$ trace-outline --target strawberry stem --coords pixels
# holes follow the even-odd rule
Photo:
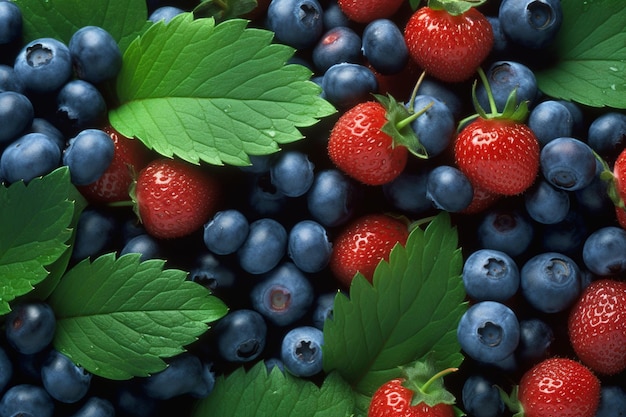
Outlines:
[[[458,368],[456,368],[450,367],[452,368],[447,368],[437,373],[430,378],[426,383],[422,385],[421,389],[423,392],[427,392],[430,387],[433,383],[434,382],[443,377],[453,372],[459,371],[458,370]]]
[[[477,71],[484,85],[487,95],[489,102],[491,113],[492,116],[498,114],[498,111],[489,82],[486,75],[484,71],[481,67],[478,67]]]
[[[403,119],[396,123],[396,127],[399,131],[403,129],[407,126],[413,121],[423,114],[434,105],[434,102],[432,102],[427,105],[417,112],[413,112],[410,116]]]
[[[422,71],[414,87],[411,95],[410,98],[408,106],[410,112],[412,112],[414,107],[414,103],[417,95],[417,93],[426,75],[426,71]]]

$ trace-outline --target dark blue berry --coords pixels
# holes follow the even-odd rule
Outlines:
[[[97,26],[85,26],[76,31],[72,36],[68,45],[76,74],[81,79],[89,82],[95,84],[114,78],[118,73],[122,65],[122,54],[116,41],[105,29]]]
[[[174,6],[162,6],[157,8],[149,15],[148,20],[154,23],[161,21],[164,23],[168,23],[175,17],[180,14],[186,12],[182,9]]]
[[[524,195],[524,204],[527,212],[532,219],[543,224],[553,224],[563,221],[570,211],[570,198],[568,192],[553,186],[545,180],[539,179]]]
[[[203,239],[206,246],[210,251],[218,255],[226,255],[236,252],[244,242],[248,235],[249,229],[249,222],[245,215],[238,210],[234,209],[230,209],[217,212],[211,220],[204,225]]]
[[[544,177],[549,183],[558,188],[569,191],[573,191],[581,189],[589,185],[595,177],[596,171],[596,158],[591,148],[585,143],[577,139],[570,137],[562,137],[551,140],[543,147],[540,154],[540,168]]]
[[[19,93],[12,91],[0,92],[0,126],[3,126],[0,130],[0,145],[9,143],[25,132],[28,126],[32,123],[34,116],[34,108],[30,100],[25,96]]]
[[[503,415],[505,406],[495,382],[491,378],[479,373],[474,373],[469,376],[463,384],[462,391],[462,401],[465,412],[474,417],[498,417]]]
[[[6,387],[7,387],[13,376],[13,365],[11,360],[2,346],[0,346],[0,392],[4,392]]]
[[[21,82],[16,75],[14,70],[12,66],[0,64],[0,92],[11,91],[22,93],[24,92],[24,87]]]
[[[268,218],[262,218],[251,223],[247,238],[237,252],[240,265],[245,271],[254,274],[260,274],[265,273],[276,267],[286,253],[287,240],[288,236],[284,226],[274,219]]]
[[[10,183],[12,183],[22,180],[27,183],[34,178],[45,175],[51,172],[59,166],[61,161],[61,151],[54,140],[48,136],[40,133],[30,133],[21,137],[14,141],[5,148],[0,158],[0,176]]]
[[[462,274],[462,278],[467,295],[474,300],[479,301],[492,301],[505,302],[518,292],[520,277],[519,270],[516,263],[510,256],[503,252],[490,249],[480,249],[471,253],[467,258],[464,264]]]
[[[107,399],[100,397],[90,396],[75,413],[70,416],[73,417],[115,417],[116,413],[115,407],[112,402]]]
[[[348,27],[342,26],[331,28],[326,32],[317,43],[313,49],[312,54],[312,58],[315,68],[322,74],[333,65],[344,62],[354,63],[358,63],[362,61],[361,46],[361,37],[353,30]]]
[[[22,14],[20,8],[14,3],[10,1],[0,1],[0,45],[9,44],[16,41],[21,37],[23,25],[22,20]]]
[[[6,338],[10,345],[17,351],[23,354],[34,354],[42,351],[51,343],[55,333],[56,325],[56,319],[53,310],[47,303],[41,302],[29,302],[16,305],[11,312],[7,315],[5,324],[6,328]]]
[[[416,113],[422,112],[426,107],[427,110],[411,122],[411,127],[426,150],[427,154],[431,158],[442,154],[452,143],[456,133],[456,126],[454,116],[449,107],[442,101],[433,96],[420,94],[415,97],[413,104],[413,111]]]
[[[326,320],[333,318],[334,308],[334,301],[337,295],[337,292],[331,292],[318,295],[315,302],[312,315],[312,324],[322,331]]]
[[[158,259],[162,257],[163,250],[159,241],[152,236],[146,233],[142,233],[129,239],[122,248],[120,252],[120,256],[131,253],[136,254],[140,254],[140,261],[142,262],[151,259]]]
[[[560,0],[503,0],[500,6],[498,14],[503,30],[508,37],[515,43],[528,48],[537,49],[543,48],[549,45],[554,39],[563,21],[563,14]]]
[[[572,115],[569,109],[561,102],[554,100],[547,100],[540,103],[531,110],[527,123],[535,135],[540,145],[543,146],[550,141],[559,137],[571,136],[573,132],[574,123]]]
[[[356,201],[358,197],[358,188],[356,183],[337,169],[326,169],[318,172],[315,176],[313,183],[306,196],[308,211],[314,219],[323,225],[329,227],[333,227],[341,225],[351,218],[354,211]]]
[[[595,417],[617,417],[626,416],[626,392],[623,386],[604,384],[601,386],[600,399],[596,412]]]
[[[55,91],[59,89],[71,78],[73,70],[69,49],[64,43],[52,38],[41,38],[32,41],[26,44],[15,59],[14,68],[16,75],[27,91],[35,93],[47,93]]]
[[[387,183],[382,186],[385,197],[393,207],[408,213],[421,214],[433,208],[432,200],[427,197],[426,190],[429,170],[425,169],[421,169],[414,173],[404,172],[391,182]]]
[[[554,332],[548,323],[543,320],[536,318],[520,319],[520,341],[515,355],[522,361],[527,364],[534,364],[548,357],[550,353],[550,349],[555,339]]]
[[[62,152],[66,148],[66,138],[63,133],[50,122],[46,119],[39,117],[35,117],[32,122],[29,129],[29,133],[40,133],[45,135],[54,140],[54,141]]]
[[[293,226],[288,235],[288,240],[287,253],[296,266],[301,270],[305,272],[312,273],[321,271],[329,262],[332,251],[332,246],[328,238],[326,228],[317,222],[310,220],[302,220]]]
[[[118,226],[117,221],[110,211],[104,209],[93,207],[89,207],[81,212],[76,228],[75,240],[72,253],[72,258],[76,260],[81,260],[88,257],[94,257],[99,255],[106,251],[112,245]]]
[[[65,355],[53,349],[49,354],[42,366],[41,371],[42,383],[45,389],[52,398],[64,403],[74,403],[82,399],[87,393],[91,385],[92,374],[88,372],[82,367],[75,364]]]
[[[513,61],[495,61],[488,69],[486,73],[487,79],[495,101],[497,110],[503,111],[506,103],[512,91],[516,90],[516,103],[520,103],[523,101],[529,101],[530,106],[533,104],[538,95],[538,87],[536,78],[533,71],[527,66],[519,62]],[[489,112],[490,108],[489,101],[484,84],[479,84],[476,89],[476,95],[478,102],[482,108]]]
[[[615,111],[611,111],[603,114],[595,118],[589,126],[587,140],[589,146],[602,156],[606,157],[615,158],[624,147],[626,140],[626,115]]]
[[[318,328],[311,326],[300,326],[292,329],[286,333],[282,341],[281,348],[281,358],[287,371],[296,376],[301,377],[309,377],[317,374],[322,371],[322,347],[324,339],[323,332]]]
[[[467,208],[472,201],[473,197],[473,187],[469,180],[458,168],[446,165],[439,165],[432,170],[428,175],[426,189],[426,195],[433,203],[435,207],[450,212],[459,212]]]
[[[98,129],[85,129],[68,141],[68,145],[63,154],[63,164],[69,167],[72,183],[76,185],[85,185],[90,184],[98,180],[110,165],[113,159],[115,147],[112,138],[105,132]]]
[[[314,164],[309,161],[307,154],[294,150],[282,151],[273,162],[270,168],[270,180],[278,192],[288,197],[298,197],[306,193],[312,185],[314,178]]]
[[[227,288],[232,288],[236,280],[235,273],[227,266],[220,261],[220,259],[211,253],[207,253],[201,255],[196,258],[194,267],[189,273],[188,279],[206,287],[212,291],[216,291]]]
[[[378,72],[385,75],[397,74],[404,69],[409,59],[409,55],[402,31],[399,28],[394,21],[387,19],[376,19],[367,24],[363,31],[362,40],[362,49],[364,57],[368,60],[369,64]]]
[[[267,27],[274,32],[278,41],[298,49],[306,49],[312,47],[322,35],[324,29],[323,16],[323,10],[320,4],[317,0],[272,0],[267,11]]]
[[[227,315],[220,319],[214,326],[213,331],[216,337],[217,351],[221,358],[229,362],[240,363],[252,361],[259,357],[265,348],[267,332],[267,325],[262,315],[254,310],[245,309],[231,310]]]
[[[620,274],[626,271],[626,231],[620,227],[612,226],[607,226],[599,229],[590,234],[585,240],[582,253],[585,266],[593,273],[600,276],[608,276]]]
[[[528,249],[534,236],[534,231],[533,224],[524,213],[518,210],[512,210],[497,207],[486,212],[479,225],[478,230],[478,239],[480,244],[485,248],[493,249],[502,251],[513,257],[520,255]]]
[[[342,26],[347,26],[351,23],[349,19],[342,10],[338,4],[337,0],[330,0],[325,2],[323,17],[324,28],[327,30],[337,27]]]
[[[28,384],[19,384],[10,388],[5,392],[0,401],[0,416],[15,417],[21,416],[26,417],[53,417],[55,406],[53,400],[45,390],[40,386]]]
[[[153,374],[142,381],[142,386],[148,396],[160,400],[166,400],[183,395],[189,395],[195,398],[205,398],[212,390],[215,382],[213,374],[208,364],[203,364],[201,360],[196,356],[189,353],[183,353],[169,360],[167,368],[157,373]]]
[[[353,106],[360,102],[371,99],[371,94],[378,90],[378,82],[373,72],[364,65],[352,63],[340,63],[332,66],[325,73],[322,80],[322,88],[326,98],[329,102],[338,107],[345,109]]]
[[[58,93],[57,98],[57,109],[56,114],[60,127],[72,133],[74,133],[82,129],[92,128],[103,124],[106,119],[107,111],[107,107],[104,98],[98,89],[92,84],[83,80],[72,80],[65,84]]]

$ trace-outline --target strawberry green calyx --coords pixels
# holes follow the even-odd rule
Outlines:
[[[402,368],[404,380],[403,386],[412,390],[414,394],[411,401],[412,406],[423,403],[431,407],[441,403],[452,405],[456,402],[454,395],[445,389],[443,378],[446,375],[458,370],[458,368],[448,368],[438,372],[433,359],[429,357],[424,361],[419,361],[408,367]]]
[[[593,150],[594,157],[599,161],[603,168],[598,177],[607,184],[607,192],[608,196],[615,206],[615,207],[620,208],[623,210],[626,210],[626,204],[620,194],[617,182],[617,177],[610,168],[607,162],[599,155]]]
[[[389,93],[387,96],[378,95],[374,95],[377,101],[385,108],[387,121],[380,130],[393,138],[393,146],[404,146],[415,156],[422,159],[427,159],[428,155],[426,150],[419,140],[415,132],[409,124],[428,110],[432,105],[432,103],[417,112],[413,112],[403,105],[397,102]],[[412,102],[408,107],[412,110]]]
[[[456,16],[460,15],[464,13],[470,9],[481,5],[487,1],[485,0],[428,0],[428,7],[434,10],[444,10],[451,15]]]
[[[500,396],[503,402],[510,412],[514,413],[512,417],[524,417],[525,415],[522,405],[518,398],[519,386],[515,385],[512,389],[511,393],[507,394],[499,385],[497,387],[500,393]]]

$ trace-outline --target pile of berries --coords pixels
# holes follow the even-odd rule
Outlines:
[[[285,146],[276,155],[254,156],[248,167],[212,167],[163,158],[107,125],[106,85],[118,73],[123,58],[113,38],[101,28],[90,26],[78,30],[67,45],[49,37],[20,45],[21,13],[13,3],[0,0],[0,179],[7,184],[34,179],[65,164],[73,182],[89,203],[78,221],[72,263],[108,252],[140,253],[143,259],[166,258],[169,266],[189,271],[189,278],[209,288],[230,307],[230,312],[184,354],[173,358],[164,372],[119,385],[97,379],[50,347],[55,325],[54,314],[44,302],[17,304],[4,320],[5,337],[0,338],[0,415],[145,416],[168,415],[163,404],[189,410],[189,399],[209,396],[216,375],[259,360],[297,376],[314,380],[322,374],[323,323],[331,316],[336,291],[346,291],[357,271],[371,281],[374,269],[395,244],[407,241],[412,223],[445,209],[458,229],[465,260],[462,277],[470,306],[458,325],[458,339],[466,358],[460,370],[445,375],[446,387],[456,395],[456,405],[473,417],[500,417],[523,409],[526,416],[612,417],[626,412],[626,392],[622,381],[626,367],[626,221],[624,202],[626,195],[626,113],[591,109],[575,103],[551,98],[540,92],[532,69],[557,34],[563,19],[559,0],[505,0],[479,4],[432,1],[413,12],[408,1],[260,0],[250,23],[274,31],[275,40],[298,49],[292,61],[309,67],[324,96],[339,112],[302,132],[307,139]],[[451,406],[411,405],[414,384],[393,380],[374,395],[369,416],[388,415],[390,392],[398,397],[395,407],[421,408],[425,416],[430,408],[442,408],[441,415],[453,415]],[[185,10],[148,1],[151,21],[168,20]],[[508,398],[495,385],[506,389],[519,385]]]

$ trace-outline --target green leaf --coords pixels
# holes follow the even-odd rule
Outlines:
[[[562,0],[563,23],[552,48],[545,56],[556,56],[556,63],[543,70],[537,71],[536,76],[539,87],[545,94],[555,98],[575,101],[585,105],[597,107],[607,106],[622,109],[626,109],[626,24],[626,9],[621,1],[607,0],[582,1],[578,0]]]
[[[457,324],[466,309],[465,294],[460,274],[462,270],[462,255],[457,245],[458,237],[455,229],[451,226],[449,214],[442,212],[424,230],[417,228],[412,231],[405,246],[396,245],[391,253],[389,262],[382,261],[377,268],[371,285],[360,273],[353,280],[348,297],[340,293],[335,298],[333,319],[327,321],[324,327],[324,344],[323,349],[324,367],[325,371],[337,371],[359,393],[367,397],[386,381],[402,375],[400,367],[421,359],[431,352],[439,368],[458,367],[463,359],[456,335]]]
[[[67,43],[75,31],[85,26],[92,25],[101,27],[108,31],[118,43],[122,53],[133,39],[146,30],[151,24],[147,19],[147,8],[145,0],[101,0],[95,1],[73,0],[13,0],[21,8],[23,19],[23,37],[26,42],[45,37],[52,37]]]
[[[240,17],[250,12],[256,8],[258,4],[256,0],[203,0],[193,10],[194,18],[200,18],[213,17],[217,23],[230,19]]]
[[[246,372],[242,366],[227,376],[220,376],[216,381],[215,388],[209,396],[198,402],[191,417],[207,417],[211,416],[230,417],[252,417],[263,416],[286,417],[296,416],[301,417],[347,417],[353,415],[354,399],[350,387],[335,373],[328,375],[320,387],[309,381],[284,373],[275,366],[269,374],[263,362],[259,362]]]
[[[57,317],[57,329],[53,343],[55,348],[92,373],[106,378],[119,380],[139,376],[145,376],[164,369],[166,365],[162,358],[173,356],[182,352],[184,346],[194,341],[208,328],[207,324],[221,318],[227,311],[226,306],[202,286],[187,280],[185,272],[173,269],[163,269],[165,261],[159,260],[140,261],[140,254],[129,254],[116,258],[114,253],[100,256],[92,262],[87,258],[68,271],[51,295],[49,301]]]
[[[213,19],[196,19],[188,12],[173,19],[169,24],[157,23],[131,45],[124,56],[124,64],[117,83],[117,93],[122,104],[109,113],[110,122],[121,133],[130,137],[136,136],[150,148],[165,156],[176,156],[193,163],[203,161],[213,164],[249,165],[249,155],[269,154],[279,150],[279,145],[299,140],[303,137],[297,128],[313,125],[321,118],[335,112],[334,108],[319,96],[320,88],[310,80],[311,72],[301,65],[284,65],[292,57],[294,50],[284,45],[272,43],[273,32],[259,29],[246,28],[247,20],[232,19],[215,26]]]
[[[76,205],[70,198],[74,196],[68,170],[64,168],[60,168],[45,176],[36,178],[26,184],[22,181],[11,184],[8,188],[0,185],[0,228],[2,235],[0,242],[0,316],[10,311],[9,303],[17,297],[31,292],[36,284],[40,283],[50,276],[50,268],[68,251],[68,241],[72,235],[72,228]]]

